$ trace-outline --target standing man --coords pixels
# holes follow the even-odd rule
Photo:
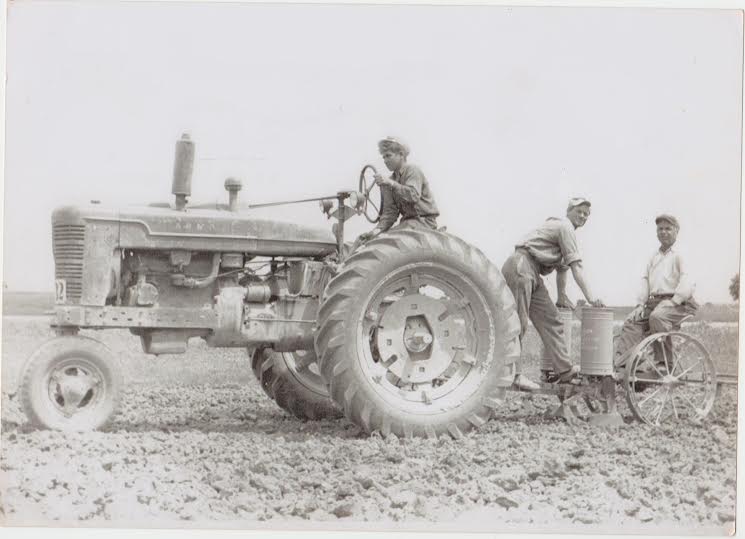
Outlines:
[[[396,228],[420,228],[437,229],[436,219],[439,213],[427,180],[421,170],[415,165],[407,163],[409,147],[399,140],[392,137],[388,137],[378,142],[378,148],[386,166],[392,173],[390,179],[386,179],[380,174],[375,175],[376,184],[380,185],[383,197],[383,207],[379,223],[372,231],[361,234],[356,242],[367,241],[392,228],[400,215],[401,219]]]
[[[674,247],[680,227],[678,220],[672,215],[662,214],[655,219],[657,236],[661,246],[652,256],[642,277],[640,289],[637,298],[636,307],[626,319],[621,334],[618,339],[615,352],[615,365],[620,366],[625,364],[627,353],[649,333],[666,332],[679,325],[683,318],[696,313],[698,306],[693,297],[695,286],[686,272],[681,254]],[[664,364],[664,358],[660,357],[662,349],[655,346],[656,362]],[[667,343],[664,347],[669,350]]]
[[[581,256],[578,248],[575,230],[585,224],[590,214],[591,204],[586,198],[572,198],[568,204],[566,218],[549,218],[540,226],[531,232],[516,246],[515,251],[504,264],[502,272],[515,298],[521,326],[520,339],[522,343],[528,324],[528,320],[532,321],[543,342],[547,355],[552,359],[558,383],[569,383],[578,375],[579,369],[572,365],[564,335],[563,326],[557,306],[574,308],[566,293],[567,272],[570,268],[575,281],[590,304],[599,307],[603,306],[603,302],[592,294],[584,276]],[[521,373],[521,365],[517,364],[513,385],[520,389],[535,390],[540,387]],[[558,299],[555,306],[541,277],[557,271],[556,278]],[[550,373],[544,372],[543,377],[548,379]]]

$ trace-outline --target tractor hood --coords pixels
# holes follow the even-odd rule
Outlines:
[[[52,221],[55,228],[67,226],[84,226],[88,233],[100,228],[116,247],[124,249],[184,249],[196,251],[241,252],[262,256],[288,256],[319,257],[332,253],[337,249],[334,235],[328,230],[268,219],[252,217],[247,209],[234,211],[208,208],[186,208],[182,210],[160,206],[137,206],[118,208],[108,208],[99,204],[92,203],[87,205],[59,207],[53,212]]]

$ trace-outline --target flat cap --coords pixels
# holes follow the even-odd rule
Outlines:
[[[583,205],[592,206],[589,200],[583,197],[575,197],[570,199],[568,204],[567,211],[569,211],[578,206]]]
[[[673,225],[675,228],[679,229],[680,227],[678,220],[673,216],[669,214],[659,214],[655,220],[655,224],[659,224],[660,221],[665,221]]]

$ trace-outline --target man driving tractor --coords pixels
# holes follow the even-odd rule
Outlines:
[[[360,235],[357,242],[367,241],[392,228],[400,216],[400,221],[396,228],[422,228],[437,229],[436,219],[439,213],[426,177],[418,167],[407,162],[409,147],[397,138],[388,137],[378,142],[378,148],[386,166],[392,173],[389,180],[379,174],[375,174],[376,183],[380,186],[383,198],[383,205],[379,222],[373,230]]]

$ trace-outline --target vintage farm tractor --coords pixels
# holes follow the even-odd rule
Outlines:
[[[250,205],[238,204],[239,181],[227,179],[228,204],[188,205],[195,144],[186,136],[177,142],[171,204],[110,208],[97,204],[57,208],[52,217],[56,296],[52,325],[57,336],[41,346],[25,364],[20,385],[21,403],[31,423],[48,429],[81,430],[100,428],[115,414],[122,386],[118,360],[102,342],[78,334],[80,329],[127,328],[139,338],[147,354],[177,354],[185,352],[190,338],[203,338],[210,347],[241,347],[250,351],[253,370],[265,392],[286,410],[306,420],[342,413],[368,432],[376,430],[401,436],[459,435],[486,422],[505,397],[504,376],[519,353],[519,323],[511,294],[498,270],[478,249],[443,231],[398,230],[382,235],[349,254],[344,241],[344,221],[360,212],[375,222],[377,209],[363,170],[358,191],[345,191],[317,199],[328,216],[336,221],[331,231],[254,217]]]

